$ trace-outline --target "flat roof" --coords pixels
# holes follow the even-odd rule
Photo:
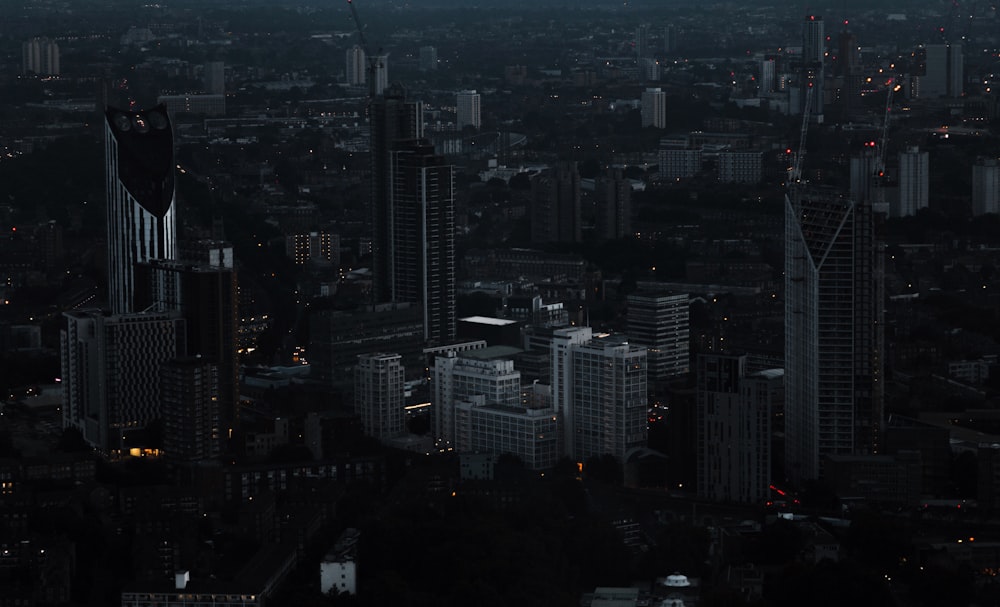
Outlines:
[[[506,326],[517,323],[519,321],[492,317],[478,316],[469,316],[471,317],[460,318],[459,322],[466,322],[489,325],[500,326]]]

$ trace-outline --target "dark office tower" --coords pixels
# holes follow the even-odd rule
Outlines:
[[[612,168],[598,178],[595,190],[596,194],[597,226],[598,236],[602,239],[612,240],[623,238],[631,233],[631,185],[621,169]]]
[[[560,162],[553,168],[532,178],[531,185],[532,194],[531,223],[531,240],[535,243],[564,242],[580,242],[582,233],[581,224],[581,201],[580,178],[575,162]]]
[[[841,109],[842,117],[846,119],[851,111],[857,108],[860,102],[861,87],[863,79],[863,69],[857,37],[851,32],[843,29],[838,36],[838,49],[836,59],[833,65],[833,70],[838,92],[837,101]]]
[[[136,265],[136,302],[144,308],[164,312],[178,312],[187,323],[187,354],[200,356],[205,361],[216,365],[218,378],[217,419],[226,435],[236,424],[238,419],[237,304],[237,287],[235,270],[222,265],[190,264],[171,261],[154,260]]]
[[[881,248],[876,242],[871,201],[863,198],[857,200],[829,193],[808,193],[793,200],[786,197],[785,304],[785,369],[786,391],[785,428],[785,472],[794,483],[821,477],[824,457],[839,454],[870,454],[879,452],[883,409],[882,370],[883,331],[882,326]]]
[[[161,105],[146,111],[122,110],[111,108],[105,112],[105,141],[109,302],[112,313],[123,314],[135,311],[133,265],[153,259],[173,259],[176,255],[176,227],[174,181],[173,142],[171,130],[165,107]]]
[[[390,154],[391,190],[389,194],[391,238],[389,256],[392,281],[390,296],[394,303],[415,303],[421,306],[424,318],[424,338],[428,343],[441,344],[454,340],[456,329],[455,235],[453,167],[445,162],[443,157],[435,155],[433,145],[427,140],[419,139],[406,142],[399,142]]]
[[[636,28],[635,39],[635,50],[637,61],[641,64],[643,59],[650,57],[649,38],[649,26],[644,24],[639,26]]]
[[[824,66],[826,50],[825,45],[824,23],[821,16],[807,15],[803,24],[802,39],[802,55],[799,67],[799,79],[800,109],[804,109],[804,105],[809,95],[809,89],[813,89],[811,96],[811,121],[817,123],[823,123],[824,91]]]
[[[676,27],[673,25],[669,25],[663,28],[663,41],[662,50],[666,53],[672,53],[677,47],[677,36]]]
[[[220,454],[221,441],[218,401],[219,393],[219,381],[218,368],[203,357],[185,357],[165,362],[160,369],[160,412],[162,424],[162,438],[165,457],[176,462],[192,462],[210,459]]]
[[[391,268],[391,202],[392,176],[390,170],[390,154],[399,141],[411,141],[423,136],[423,116],[422,103],[418,101],[407,101],[405,91],[398,85],[394,84],[385,90],[384,94],[376,98],[371,108],[370,143],[371,167],[371,195],[373,298],[375,302],[387,302],[391,300],[392,273]]]

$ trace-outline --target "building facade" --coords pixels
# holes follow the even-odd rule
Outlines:
[[[355,389],[354,393],[355,411],[361,418],[363,428],[366,435],[382,440],[401,436],[405,431],[404,393],[405,389],[405,370],[402,364],[402,358],[399,354],[385,353],[374,353],[360,356],[355,371]]]
[[[475,90],[465,90],[456,94],[456,128],[460,131],[468,126],[478,130],[481,125],[481,95]]]
[[[643,127],[665,128],[667,115],[666,110],[666,93],[660,88],[648,88],[642,93],[641,100],[641,123]]]
[[[653,381],[662,381],[687,374],[690,370],[689,341],[690,343],[689,312],[690,307],[688,294],[640,292],[627,296],[627,333],[631,342],[647,349],[648,380]]]
[[[530,214],[531,232],[532,243],[573,242],[580,242],[582,238],[581,195],[580,176],[575,162],[560,162],[554,167],[533,177],[531,181],[531,191],[532,197]]]
[[[882,355],[881,249],[875,240],[871,201],[813,192],[786,198],[785,241],[785,472],[793,482],[821,478],[823,458],[836,454],[870,454],[879,452],[883,412]]]
[[[134,312],[134,264],[155,259],[176,259],[176,224],[174,182],[173,139],[165,106],[158,106],[148,111],[109,109],[105,114],[105,152],[107,207],[107,234],[109,301],[111,311],[116,314]]]
[[[435,436],[442,446],[460,451],[472,450],[469,425],[468,406],[498,405],[505,407],[518,407],[521,403],[521,374],[514,369],[513,360],[493,357],[494,350],[486,349],[463,352],[447,351],[435,357],[432,379]],[[464,402],[466,414],[459,416],[458,411]]]
[[[218,367],[203,357],[183,357],[164,362],[160,368],[160,418],[162,422],[163,449],[165,457],[175,462],[194,462],[212,459],[220,454],[223,442],[220,420]]]
[[[919,210],[927,208],[929,200],[929,156],[926,151],[921,152],[918,147],[911,146],[899,154],[899,196],[898,203],[894,208],[890,207],[891,215],[895,217],[905,217],[915,215]]]
[[[60,75],[60,52],[58,44],[53,40],[46,38],[33,38],[22,43],[22,68],[21,73],[25,75],[56,76]]]
[[[1000,166],[996,158],[981,158],[972,166],[972,207],[973,215],[993,214],[1000,213]]]
[[[620,239],[632,234],[632,224],[631,185],[621,169],[609,168],[606,173],[598,177],[595,184],[596,204],[596,227],[598,235],[601,239],[610,240]]]
[[[345,71],[346,83],[351,86],[360,86],[366,84],[367,80],[367,60],[365,52],[359,45],[355,45],[347,49],[345,56]]]

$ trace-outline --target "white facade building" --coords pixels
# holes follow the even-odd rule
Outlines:
[[[641,100],[641,123],[643,127],[666,128],[666,93],[659,88],[648,88],[642,93]]]
[[[445,446],[460,450],[469,450],[468,427],[459,420],[456,412],[461,403],[473,403],[477,406],[492,405],[519,406],[521,398],[520,372],[514,369],[513,361],[500,358],[494,358],[490,348],[459,353],[450,350],[435,358],[432,379],[435,437]]]
[[[367,61],[365,52],[360,46],[356,45],[346,50],[346,67],[345,72],[347,84],[353,86],[359,86],[366,83],[367,76],[366,72],[367,68]]]
[[[481,95],[475,90],[468,90],[457,93],[456,100],[456,127],[460,132],[465,126],[470,126],[478,130],[481,125]]]
[[[920,151],[918,147],[911,146],[899,154],[899,198],[897,206],[892,211],[892,217],[905,217],[914,215],[920,210],[928,207],[929,195],[929,166],[928,153]]]
[[[375,353],[360,356],[355,371],[355,412],[360,416],[365,434],[381,440],[397,437],[404,433],[405,411],[404,407],[405,373],[401,355],[392,353]]]
[[[690,178],[702,170],[702,149],[688,149],[666,148],[659,149],[659,176],[661,180],[676,180]]]
[[[690,371],[689,350],[689,312],[690,306],[688,294],[636,292],[627,297],[627,331],[630,341],[647,349],[648,379],[654,381],[660,381],[686,374]]]

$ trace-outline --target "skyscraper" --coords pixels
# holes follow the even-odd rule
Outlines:
[[[371,168],[372,182],[371,195],[372,247],[373,297],[375,302],[387,302],[391,300],[392,275],[390,258],[392,237],[391,216],[391,194],[393,186],[390,169],[390,156],[397,142],[422,138],[424,129],[422,103],[418,101],[408,101],[402,88],[395,84],[374,100],[371,109]]]
[[[388,54],[375,56],[374,73],[375,82],[373,94],[378,95],[382,95],[389,86],[388,69]]]
[[[161,105],[149,110],[139,111],[108,109],[105,114],[105,154],[106,166],[108,274],[110,308],[114,314],[134,312],[134,264],[155,259],[174,259],[176,255],[176,227],[174,181],[173,138],[165,107]]]
[[[824,456],[836,454],[865,454],[878,452],[883,413],[880,260],[881,250],[875,240],[871,200],[847,198],[827,192],[786,197],[785,234],[785,368],[786,396],[785,419],[785,456],[787,476],[794,482],[820,478]]]
[[[402,358],[399,354],[383,353],[373,353],[360,356],[355,371],[355,412],[360,416],[365,434],[381,440],[392,438],[402,435],[405,429],[404,422],[405,416],[404,406],[405,370],[401,363]]]
[[[367,60],[365,52],[359,45],[355,45],[346,50],[346,65],[345,74],[347,84],[351,86],[359,86],[366,83],[367,73]]]
[[[397,144],[390,154],[389,172],[391,181],[390,202],[391,241],[389,258],[392,281],[391,300],[398,303],[411,302],[421,305],[424,318],[424,336],[427,343],[444,344],[454,339],[456,331],[456,271],[453,167],[445,162],[443,157],[435,155],[433,145],[423,139]]]
[[[800,110],[804,109],[804,104],[809,97],[808,90],[813,89],[811,96],[810,121],[817,123],[823,123],[825,67],[824,69],[826,51],[825,44],[824,23],[822,17],[815,15],[807,15],[803,24],[802,37],[802,55],[799,67],[799,80]]]
[[[643,127],[666,128],[666,93],[658,88],[648,88],[642,93],[641,100],[641,123]]]
[[[926,151],[922,152],[915,146],[910,146],[899,154],[899,195],[898,204],[890,208],[892,217],[905,217],[915,215],[919,210],[927,208],[929,196],[928,188],[929,178],[929,156]]]
[[[962,96],[964,89],[964,63],[963,48],[960,43],[951,43],[947,44],[929,44],[924,47],[925,57],[925,74],[919,78],[918,92],[920,97],[932,98],[944,96],[956,98]]]
[[[580,242],[582,238],[580,176],[575,162],[559,162],[556,166],[532,178],[531,182],[532,202],[530,219],[531,225],[531,240],[535,243],[564,242]]]
[[[481,125],[481,95],[474,90],[466,90],[458,92],[456,98],[457,111],[456,128],[461,131],[465,126],[470,126],[478,130]]]
[[[211,61],[205,63],[203,69],[204,91],[209,94],[220,95],[225,94],[225,63],[222,61]]]

